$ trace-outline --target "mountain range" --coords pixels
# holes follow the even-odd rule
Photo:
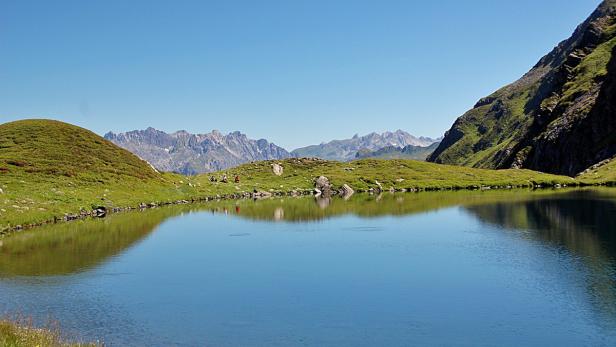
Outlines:
[[[377,151],[386,147],[398,147],[403,148],[407,146],[417,147],[417,151],[434,144],[436,140],[424,137],[415,137],[401,130],[379,134],[373,133],[363,136],[357,135],[350,139],[337,140],[322,144],[298,149],[290,152],[264,139],[254,140],[237,131],[224,135],[217,131],[205,134],[192,134],[185,131],[179,131],[172,133],[167,133],[150,127],[145,130],[137,130],[117,134],[110,132],[105,135],[106,139],[146,160],[159,170],[178,172],[184,174],[195,174],[222,170],[252,161],[283,159],[291,157],[311,157],[341,161],[355,160],[360,151],[365,155],[370,152]],[[423,161],[429,153],[419,154]],[[402,153],[400,157],[408,158],[407,154]]]
[[[117,134],[110,132],[105,135],[106,139],[146,160],[159,170],[178,172],[184,174],[194,174],[221,170],[248,162],[255,161],[289,158],[291,154],[284,149],[264,139],[254,140],[237,131],[224,135],[215,130],[206,134],[192,134],[185,131],[178,131],[170,134],[150,127],[145,130],[138,130]]]
[[[561,43],[542,59],[519,80],[478,101],[473,108],[457,119],[439,146],[428,159],[432,162],[486,168],[525,168],[552,173],[575,175],[592,165],[616,156],[616,0],[607,0],[602,2],[586,21],[579,25],[571,37]]]

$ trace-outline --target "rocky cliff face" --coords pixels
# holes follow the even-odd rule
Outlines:
[[[151,128],[144,130],[137,130],[125,133],[115,134],[111,132],[105,135],[106,139],[130,151],[149,162],[158,169],[164,171],[173,171],[185,174],[194,174],[222,170],[248,162],[253,161],[289,158],[291,154],[284,149],[263,139],[257,140],[250,139],[239,131],[224,135],[217,131],[206,134],[192,134],[185,131],[180,131],[170,134]]]
[[[297,149],[291,152],[294,157],[314,157],[329,160],[346,161],[355,159],[356,155],[359,151],[376,151],[388,146],[403,147],[410,145],[414,146],[425,147],[429,146],[438,140],[424,137],[416,137],[402,130],[398,130],[394,132],[386,132],[381,134],[373,133],[363,136],[355,135],[352,139],[336,140],[329,142]]]
[[[477,102],[474,108],[460,117],[446,134],[441,144],[428,160],[433,162],[488,168],[526,168],[554,173],[574,175],[597,162],[616,156],[616,0],[605,0],[586,21],[579,26],[571,37],[561,43],[518,81]]]

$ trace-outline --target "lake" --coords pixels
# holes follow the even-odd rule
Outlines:
[[[616,190],[604,189],[585,190],[458,192],[357,195],[349,199],[284,198],[259,201],[234,201],[169,207],[114,215],[101,219],[52,225],[0,238],[0,314],[32,317],[38,325],[57,321],[68,338],[90,341],[99,339],[110,346],[279,346],[538,345],[616,346]]]

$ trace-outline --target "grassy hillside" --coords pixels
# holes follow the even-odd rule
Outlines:
[[[147,163],[130,153],[105,140],[101,137],[87,130],[61,122],[46,120],[25,120],[0,125],[0,226],[14,225],[51,219],[69,213],[77,213],[81,210],[89,210],[98,206],[131,206],[137,201],[155,201],[177,199],[185,197],[194,191],[183,180],[182,176],[158,173]]]
[[[614,54],[616,43],[616,0],[604,0],[598,8],[575,32],[571,37],[560,44],[519,80],[499,90],[478,102],[475,107],[458,118],[429,160],[434,162],[484,168],[499,168],[522,167],[541,171],[574,175],[592,165],[613,155],[616,147],[613,94],[616,89],[616,60]]]
[[[130,178],[147,179],[158,178],[157,174],[148,164],[129,152],[124,150],[89,131],[69,124],[50,120],[23,120],[0,125],[0,170],[5,173],[22,172],[38,175],[45,175],[62,176],[75,179],[94,182],[103,182],[120,178],[126,175]]]
[[[52,220],[56,217],[88,211],[99,206],[110,208],[138,207],[140,203],[163,203],[224,195],[249,194],[255,190],[276,192],[307,191],[313,188],[315,176],[326,175],[336,188],[347,183],[357,191],[377,187],[376,180],[386,189],[444,189],[486,186],[521,186],[563,184],[576,184],[571,178],[521,170],[494,171],[451,166],[408,160],[363,160],[347,163],[308,159],[290,159],[278,162],[285,168],[281,176],[274,175],[271,166],[273,162],[257,162],[219,173],[189,177],[173,174],[156,172],[144,161],[87,130],[61,122],[45,120],[25,120],[0,125],[0,230]],[[220,179],[224,173],[228,175],[230,183],[210,182],[210,175]],[[233,182],[236,175],[241,179],[239,183]]]

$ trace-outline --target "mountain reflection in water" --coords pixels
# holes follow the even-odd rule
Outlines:
[[[484,205],[465,206],[464,208],[483,222],[505,229],[528,231],[527,238],[558,247],[577,256],[592,274],[585,279],[590,301],[595,301],[596,306],[611,316],[616,316],[616,274],[614,266],[616,262],[616,196],[614,191],[607,190],[589,190],[577,191],[531,200],[512,202],[500,202]]]

